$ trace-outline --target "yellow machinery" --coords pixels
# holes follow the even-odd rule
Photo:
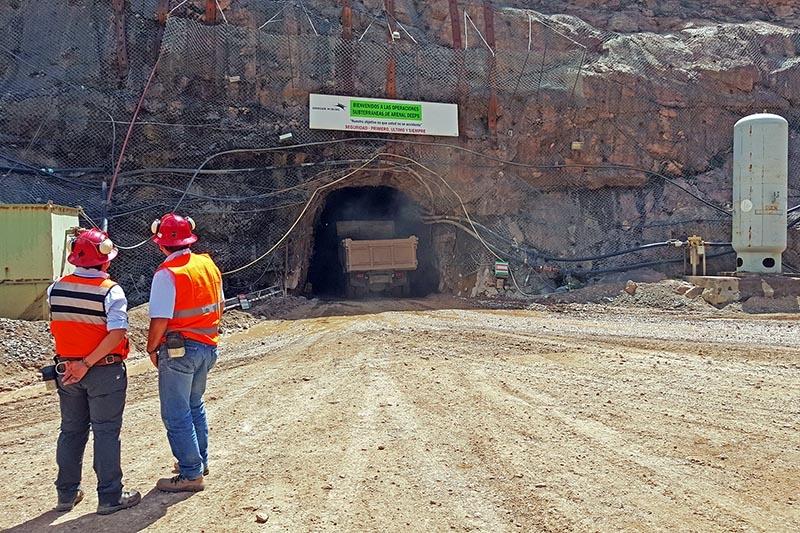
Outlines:
[[[698,276],[698,266],[702,265],[702,275],[705,276],[707,272],[706,263],[706,246],[702,237],[695,235],[688,237],[686,244],[688,248],[687,252],[689,262],[692,268],[692,276]],[[684,272],[686,269],[686,256],[684,256]]]

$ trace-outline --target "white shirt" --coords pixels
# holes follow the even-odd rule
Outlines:
[[[121,285],[115,284],[106,295],[104,300],[104,304],[107,320],[107,331],[119,329],[128,330],[127,299]],[[79,277],[86,278],[96,278],[109,279],[109,273],[98,270],[80,267],[76,267],[73,274]],[[47,294],[49,299],[51,290],[54,284],[47,288]]]
[[[175,280],[174,275],[170,270],[165,268],[156,271],[152,280],[149,304],[149,314],[150,318],[164,318],[173,319],[176,295]],[[164,262],[168,262],[178,257],[192,253],[188,248],[168,255]],[[224,293],[222,293],[221,298],[224,302]]]

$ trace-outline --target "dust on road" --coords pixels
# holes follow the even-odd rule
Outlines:
[[[87,499],[66,516],[48,512],[54,502],[54,447],[59,423],[55,398],[35,387],[0,394],[0,464],[5,475],[0,488],[0,526],[16,531],[117,531],[333,531],[398,530],[409,531],[720,530],[792,531],[800,528],[800,359],[796,321],[786,317],[730,318],[586,307],[541,312],[434,309],[422,302],[412,305],[329,303],[299,313],[317,318],[266,321],[227,339],[207,392],[213,458],[207,491],[192,496],[170,495],[150,490],[156,478],[167,475],[172,461],[159,415],[155,373],[142,361],[129,364],[131,379],[123,432],[123,464],[127,484],[147,494],[138,508],[106,517],[91,514],[96,505],[90,449],[84,465]],[[256,524],[257,513],[268,521]]]

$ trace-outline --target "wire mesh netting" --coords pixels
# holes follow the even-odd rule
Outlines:
[[[598,30],[578,19],[515,9],[497,9],[491,36],[479,5],[459,4],[466,47],[455,49],[416,17],[355,11],[350,38],[338,3],[250,2],[222,6],[214,25],[205,19],[204,3],[150,0],[124,2],[20,0],[0,9],[0,17],[9,29],[0,38],[0,201],[8,203],[52,202],[82,206],[91,222],[107,219],[113,238],[127,248],[145,242],[151,220],[177,206],[199,220],[203,245],[228,273],[259,259],[250,267],[226,278],[232,290],[262,287],[292,270],[301,283],[308,261],[314,219],[330,190],[353,185],[394,185],[417,201],[440,246],[437,255],[443,277],[461,277],[503,256],[532,290],[551,289],[569,275],[586,276],[646,265],[675,273],[682,269],[683,253],[665,243],[696,233],[713,242],[730,242],[732,124],[750,113],[768,111],[783,115],[790,123],[790,206],[800,204],[800,112],[795,104],[800,85],[800,32],[765,23],[704,25],[669,34],[619,34]],[[459,103],[461,138],[455,141],[310,130],[308,93],[341,94]],[[114,272],[135,301],[144,301],[158,256],[151,248],[123,252]],[[790,217],[787,271],[800,264],[796,210]],[[730,247],[713,248],[712,272],[734,269]],[[163,27],[156,18],[167,11],[171,14]],[[283,133],[293,134],[288,145],[278,140]],[[291,230],[288,242],[275,246]]]

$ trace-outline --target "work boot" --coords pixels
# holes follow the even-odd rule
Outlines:
[[[83,499],[84,495],[83,491],[79,488],[73,498],[69,499],[62,499],[60,496],[58,502],[55,508],[55,511],[60,512],[66,512],[71,510]]]
[[[97,514],[102,515],[106,515],[114,513],[120,510],[135,506],[141,502],[141,494],[137,491],[123,491],[117,504],[99,504],[97,510]]]
[[[176,461],[173,466],[172,474],[180,474],[179,464]],[[209,475],[209,467],[205,465],[204,469],[203,474],[204,477]]]
[[[191,480],[184,477],[179,474],[171,478],[165,478],[159,479],[156,485],[156,488],[162,491],[169,492],[196,492],[203,491],[205,487],[203,475],[195,479]]]

